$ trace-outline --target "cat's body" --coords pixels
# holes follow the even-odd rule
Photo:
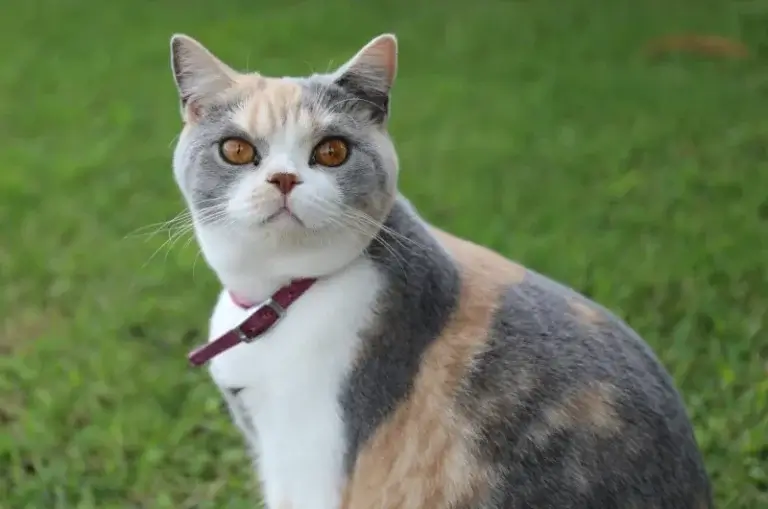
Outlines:
[[[229,294],[258,304],[295,278],[317,278],[317,282],[291,305],[284,317],[255,342],[234,347],[210,360],[210,369],[254,455],[269,509],[547,508],[706,509],[712,507],[709,483],[683,404],[668,375],[638,336],[608,311],[576,293],[486,249],[433,228],[396,192],[397,157],[386,133],[389,89],[396,73],[396,44],[390,35],[373,40],[336,74],[302,79],[273,79],[235,73],[189,38],[177,37],[173,43],[174,70],[181,93],[186,125],[175,154],[176,178],[196,218],[196,230],[206,258],[225,286],[211,320],[211,340],[239,324],[248,315]],[[256,148],[223,146],[218,143],[233,136]],[[245,150],[255,164],[229,164]],[[329,150],[325,143],[336,136],[345,143]]]

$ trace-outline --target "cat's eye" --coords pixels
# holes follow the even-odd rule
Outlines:
[[[222,141],[219,146],[219,150],[222,158],[228,163],[235,165],[240,165],[250,163],[258,163],[258,156],[253,145],[242,139],[238,138],[229,138]]]
[[[313,163],[328,167],[334,167],[339,166],[347,160],[349,152],[348,144],[342,138],[328,138],[319,143],[314,149],[312,159]]]

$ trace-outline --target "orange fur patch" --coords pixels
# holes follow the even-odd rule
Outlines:
[[[569,302],[569,306],[576,318],[584,323],[591,324],[598,323],[603,319],[603,315],[599,311],[588,304],[578,299],[571,299]]]
[[[397,409],[392,417],[380,427],[358,456],[354,473],[344,494],[343,509],[393,508],[402,509],[422,509],[447,507],[456,502],[470,502],[480,496],[492,481],[489,471],[474,460],[469,449],[473,436],[473,427],[454,410],[455,393],[474,356],[485,344],[501,293],[506,286],[521,281],[525,274],[524,269],[487,249],[436,230],[435,235],[456,261],[461,273],[461,290],[457,307],[441,335],[425,353],[410,399]]]
[[[298,119],[301,101],[301,87],[295,83],[277,78],[269,78],[256,75],[244,75],[239,77],[236,86],[237,91],[246,91],[247,98],[242,109],[235,114],[233,121],[240,126],[254,137],[267,137],[284,127],[289,119]]]
[[[435,227],[430,227],[431,232],[437,239],[454,258],[464,273],[471,275],[473,279],[487,280],[487,286],[493,290],[494,295],[498,290],[500,286],[521,282],[525,277],[526,269],[522,266],[485,247],[457,237]],[[498,280],[497,284],[491,283]]]
[[[612,385],[602,382],[594,382],[581,387],[563,400],[547,408],[544,413],[544,422],[534,428],[531,432],[531,437],[538,443],[545,443],[551,434],[560,430],[572,428],[581,428],[601,436],[610,436],[620,432],[622,422],[614,407],[615,395],[615,389]]]

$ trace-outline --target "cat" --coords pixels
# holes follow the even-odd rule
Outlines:
[[[248,446],[266,506],[271,509],[521,509],[526,508],[707,509],[713,506],[710,481],[679,391],[651,349],[632,329],[607,309],[572,290],[493,251],[430,225],[398,190],[399,159],[388,131],[391,92],[397,73],[397,37],[387,33],[374,38],[336,71],[304,77],[273,77],[235,71],[192,38],[178,33],[171,38],[171,66],[179,96],[183,127],[172,157],[175,180],[193,217],[196,238],[205,259],[223,286],[210,321],[210,341],[190,357],[194,364],[206,364]]]

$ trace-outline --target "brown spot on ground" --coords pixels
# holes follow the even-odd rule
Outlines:
[[[15,349],[36,339],[52,328],[61,321],[61,317],[57,311],[53,310],[42,310],[34,308],[14,310],[4,315],[0,324],[0,354],[9,353]]]
[[[611,436],[619,432],[621,427],[621,420],[614,406],[615,398],[615,387],[605,382],[592,382],[576,390],[562,400],[545,409],[543,422],[539,423],[530,430],[532,438],[540,444],[546,442],[551,434],[557,431],[572,428],[578,428],[600,436]]]
[[[742,59],[750,57],[750,51],[742,42],[715,35],[691,34],[675,34],[654,39],[647,43],[644,50],[647,55],[654,57],[674,53],[686,53],[709,57],[737,59]]]
[[[470,503],[483,495],[491,482],[491,472],[475,460],[470,451],[474,432],[470,423],[454,410],[456,392],[474,357],[484,347],[498,302],[504,288],[524,279],[524,269],[487,249],[436,230],[435,234],[454,258],[461,273],[461,289],[457,308],[440,336],[425,354],[411,397],[394,412],[393,416],[378,429],[359,454],[351,480],[344,494],[343,509],[393,508],[402,509],[423,509],[448,507],[460,503]]]
[[[4,431],[11,436],[19,432],[24,433],[23,429],[13,427],[16,422],[23,416],[28,405],[26,399],[28,394],[24,391],[19,391],[17,387],[12,386],[8,386],[6,390],[0,391],[0,430],[4,427]]]

